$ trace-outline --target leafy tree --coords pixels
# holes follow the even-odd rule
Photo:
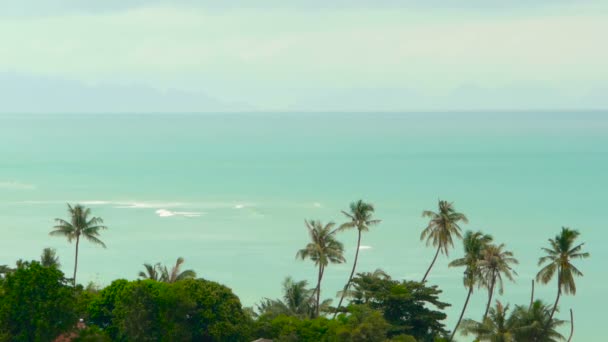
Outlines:
[[[539,300],[536,300],[531,307],[523,306],[516,306],[512,318],[516,327],[514,330],[515,341],[555,342],[564,340],[563,336],[557,332],[557,328],[565,323],[564,321],[552,318],[549,312],[551,307]]]
[[[547,254],[540,258],[538,264],[540,266],[546,264],[538,273],[536,279],[544,284],[548,283],[557,273],[557,288],[558,286],[557,296],[549,317],[552,318],[557,308],[562,291],[566,294],[576,295],[576,285],[574,280],[574,276],[584,276],[571,262],[571,260],[588,258],[590,254],[586,252],[582,252],[583,243],[575,245],[575,241],[580,234],[577,230],[573,230],[569,228],[563,227],[561,232],[553,239],[549,239],[550,248],[541,248]]]
[[[51,267],[60,268],[61,265],[59,261],[59,257],[56,254],[56,250],[51,248],[44,248],[43,251],[41,255],[40,262],[42,266],[47,267]]]
[[[3,294],[0,300],[0,331],[4,331],[4,337],[12,341],[52,341],[62,333],[72,328],[77,321],[74,308],[75,300],[72,288],[66,285],[63,273],[55,268],[44,267],[37,261],[23,263],[14,272],[7,274],[6,279],[2,284]]]
[[[334,315],[335,318],[342,304],[344,298],[347,293],[356,269],[360,247],[362,232],[367,232],[371,226],[378,225],[381,221],[377,219],[372,219],[372,216],[375,210],[373,204],[364,202],[359,200],[350,204],[350,212],[342,211],[342,212],[350,221],[345,223],[340,226],[339,231],[342,231],[352,229],[357,229],[358,235],[356,251],[352,270],[345,286]]]
[[[320,304],[321,284],[325,268],[330,263],[341,263],[345,262],[343,254],[344,250],[341,242],[337,241],[334,235],[336,231],[332,229],[335,223],[331,222],[325,225],[318,221],[310,220],[312,221],[305,221],[311,240],[305,247],[297,252],[296,258],[304,259],[309,258],[318,266],[318,277],[316,291],[316,295],[315,316],[319,315]]]
[[[115,309],[117,305],[122,292],[129,283],[130,282],[124,279],[119,279],[113,281],[110,285],[101,290],[98,295],[88,304],[88,324],[95,325],[102,329],[114,341],[119,341],[119,329],[114,320]]]
[[[484,284],[488,289],[488,300],[482,321],[484,321],[488,314],[490,307],[493,294],[495,289],[495,285],[498,284],[499,293],[502,294],[504,290],[503,287],[503,274],[509,281],[514,281],[513,274],[518,274],[511,268],[510,264],[518,264],[518,260],[513,257],[513,252],[503,250],[505,246],[504,244],[487,246],[483,252],[483,259],[479,261],[479,265],[481,276],[484,280]]]
[[[143,281],[131,282],[126,285],[119,294],[112,314],[113,316],[112,321],[118,328],[119,338],[128,341],[157,341],[161,339],[162,327],[160,323],[160,319],[161,315],[160,310],[159,300],[165,284],[148,280]]]
[[[380,277],[370,273],[360,273],[353,279],[352,304],[367,304],[373,309],[382,312],[385,319],[391,326],[386,336],[391,337],[403,334],[410,335],[420,341],[431,341],[448,333],[441,321],[447,317],[445,313],[431,309],[435,307],[442,310],[450,305],[440,301],[438,296],[443,292],[435,286],[428,287],[419,282],[409,281],[400,282],[386,277]]]
[[[465,267],[463,274],[463,283],[467,290],[467,296],[462,310],[456,325],[449,340],[452,341],[463,317],[467,307],[475,286],[479,286],[482,279],[479,264],[483,257],[484,251],[491,242],[492,241],[492,237],[479,231],[477,232],[467,231],[463,239],[464,257],[452,261],[449,265],[451,267]]]
[[[421,282],[424,283],[440,252],[447,256],[449,253],[449,248],[453,246],[453,235],[457,238],[461,238],[459,222],[468,223],[467,217],[463,214],[455,211],[452,203],[445,201],[439,200],[439,211],[436,213],[432,211],[423,211],[422,216],[431,218],[426,228],[422,231],[420,239],[426,241],[427,246],[431,244],[438,249],[430,265],[422,279]]]
[[[67,238],[68,242],[76,239],[75,252],[75,259],[73,281],[74,287],[76,284],[76,276],[78,261],[78,255],[80,238],[82,237],[91,242],[106,248],[105,244],[99,239],[99,231],[108,228],[103,225],[103,220],[98,217],[93,217],[89,218],[91,211],[90,209],[78,204],[73,207],[67,203],[70,222],[59,218],[55,219],[56,225],[50,233],[51,236],[62,236]]]

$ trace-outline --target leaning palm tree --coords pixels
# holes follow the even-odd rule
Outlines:
[[[47,267],[52,267],[59,268],[60,266],[59,258],[56,254],[56,250],[51,248],[44,248],[40,258],[40,262],[42,266]]]
[[[555,342],[566,340],[557,330],[566,321],[551,318],[549,314],[551,308],[549,304],[545,304],[539,300],[535,300],[531,306],[524,305],[516,306],[514,311],[510,319],[513,321],[513,335],[515,341]]]
[[[176,262],[176,264],[172,267],[170,272],[165,265],[160,272],[160,280],[167,283],[173,283],[182,280],[188,279],[192,279],[196,278],[196,273],[192,269],[181,271],[181,266],[185,260],[181,257],[179,257]]]
[[[455,260],[450,263],[448,267],[465,267],[463,281],[464,286],[468,289],[467,296],[458,321],[453,331],[449,341],[452,341],[463,317],[474,289],[474,287],[479,285],[482,280],[480,272],[479,263],[483,256],[484,249],[492,242],[492,237],[479,231],[477,232],[467,231],[463,239],[464,257]]]
[[[427,246],[431,244],[437,248],[435,255],[421,282],[424,283],[436,260],[440,252],[447,256],[449,252],[449,248],[453,246],[453,237],[461,239],[460,229],[459,222],[468,223],[467,217],[463,214],[455,211],[453,203],[445,201],[439,200],[438,206],[439,210],[437,213],[432,211],[423,211],[422,216],[431,218],[428,224],[421,234],[420,239],[426,241]]]
[[[304,220],[309,233],[311,241],[302,249],[297,252],[296,257],[303,259],[310,258],[318,268],[318,277],[316,291],[316,296],[315,315],[319,316],[320,304],[321,283],[325,268],[330,263],[342,263],[346,261],[343,255],[344,249],[342,243],[336,240],[335,235],[336,230],[332,230],[335,224],[332,222],[324,225],[319,221],[312,220],[308,221]]]
[[[161,276],[160,267],[161,269],[160,263],[153,265],[146,263],[142,264],[144,265],[145,270],[139,272],[138,276],[144,279],[148,279],[156,281],[160,281],[160,274]]]
[[[488,300],[482,321],[485,321],[489,311],[496,284],[498,284],[499,293],[502,294],[504,290],[503,275],[510,281],[514,281],[513,274],[517,275],[517,273],[512,269],[511,264],[518,264],[518,260],[514,258],[512,252],[504,250],[505,244],[501,244],[499,245],[490,245],[486,247],[483,253],[483,257],[478,264],[483,282],[488,289]]]
[[[333,317],[335,318],[339,310],[350,285],[356,269],[360,247],[362,232],[367,232],[371,226],[373,226],[381,222],[381,220],[371,218],[375,210],[373,204],[364,202],[359,200],[350,204],[350,212],[342,211],[342,213],[351,221],[342,224],[338,230],[341,231],[356,228],[358,233],[357,246],[352,270],[344,288],[339,302]]]
[[[515,320],[506,316],[509,310],[509,305],[503,306],[501,302],[497,300],[495,307],[490,308],[489,315],[481,323],[466,318],[462,323],[461,331],[464,336],[468,336],[469,334],[477,336],[477,341],[504,342],[514,342],[514,330],[516,327]]]
[[[62,236],[67,238],[68,242],[76,239],[75,259],[73,279],[74,287],[76,284],[76,277],[78,262],[78,255],[80,238],[82,237],[91,242],[106,248],[105,244],[99,239],[99,231],[108,228],[103,225],[103,220],[98,217],[89,217],[91,214],[91,210],[79,204],[72,207],[70,204],[67,204],[68,209],[68,213],[70,217],[69,221],[64,220],[59,218],[55,219],[56,223],[52,230],[49,234],[52,236]]]
[[[547,263],[537,274],[537,280],[546,285],[557,273],[557,283],[558,289],[556,299],[550,315],[551,320],[557,308],[562,291],[566,294],[576,295],[576,286],[574,280],[574,276],[580,276],[584,275],[571,263],[571,260],[588,258],[591,254],[581,251],[584,243],[574,245],[575,241],[580,234],[578,231],[563,227],[561,232],[553,239],[549,239],[550,248],[541,248],[547,254],[540,258],[538,264],[540,266]]]

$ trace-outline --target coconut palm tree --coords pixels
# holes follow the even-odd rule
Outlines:
[[[566,294],[576,295],[576,285],[574,280],[574,276],[584,276],[571,262],[571,260],[588,258],[590,254],[586,252],[582,252],[583,243],[579,244],[575,246],[575,241],[580,234],[577,230],[573,230],[564,226],[561,232],[553,239],[549,239],[550,248],[541,248],[547,254],[540,258],[538,264],[540,266],[546,264],[538,273],[536,279],[544,284],[550,282],[554,275],[557,274],[557,288],[558,286],[557,296],[549,318],[552,319],[557,307],[562,291]]]
[[[565,321],[551,318],[549,314],[551,306],[537,299],[530,307],[522,305],[516,306],[511,318],[514,326],[513,330],[513,334],[515,341],[555,342],[566,340],[557,330]]]
[[[421,241],[426,240],[427,246],[431,244],[437,248],[435,255],[421,282],[424,283],[440,252],[448,256],[450,247],[453,247],[453,237],[461,239],[461,229],[458,222],[469,223],[467,218],[464,214],[454,211],[453,203],[445,201],[439,200],[438,206],[440,211],[436,212],[425,210],[421,216],[430,218],[428,225],[422,232],[420,237]]]
[[[467,231],[463,239],[464,257],[455,260],[449,263],[449,267],[465,267],[463,281],[464,286],[468,289],[467,296],[458,321],[453,331],[449,341],[452,341],[463,317],[467,307],[475,286],[479,286],[479,282],[482,280],[479,267],[479,263],[483,256],[483,252],[487,246],[491,243],[492,237],[479,231],[477,232]]]
[[[73,284],[76,285],[76,277],[78,262],[79,243],[81,238],[82,237],[94,244],[96,244],[106,248],[106,246],[99,238],[99,231],[108,228],[103,225],[103,220],[98,217],[90,217],[91,213],[90,209],[78,204],[74,206],[67,204],[68,209],[69,221],[64,220],[59,218],[55,219],[56,223],[52,230],[49,234],[52,236],[59,236],[66,237],[69,242],[76,240],[74,272],[73,277]]]
[[[146,263],[142,264],[144,265],[145,270],[139,272],[138,276],[144,279],[148,279],[156,281],[160,280],[161,273],[160,271],[161,267],[160,263],[153,265]]]
[[[192,279],[196,278],[196,272],[190,269],[181,271],[181,266],[185,260],[181,257],[179,257],[176,262],[176,264],[172,267],[170,272],[165,265],[161,271],[160,280],[167,283],[173,283],[182,280],[188,279]]]
[[[310,258],[318,268],[318,277],[316,291],[316,296],[315,315],[319,316],[320,303],[321,283],[325,268],[330,263],[342,263],[346,261],[343,255],[344,249],[342,243],[336,240],[335,235],[336,230],[331,229],[336,225],[332,222],[324,225],[319,221],[312,220],[308,221],[304,220],[309,233],[311,241],[302,249],[297,252],[296,257],[302,259]]]
[[[499,245],[487,245],[483,253],[483,257],[478,264],[483,282],[488,289],[488,300],[482,321],[485,321],[489,311],[496,284],[498,284],[499,293],[502,294],[504,290],[503,276],[509,280],[514,282],[513,274],[518,274],[512,269],[511,264],[518,264],[518,260],[514,258],[512,252],[504,250],[505,244],[501,244]]]
[[[353,277],[356,269],[360,247],[362,232],[367,232],[371,226],[379,224],[381,220],[371,218],[375,210],[373,204],[359,200],[350,204],[350,212],[342,211],[342,213],[351,221],[342,224],[338,230],[341,231],[352,229],[357,229],[358,235],[356,251],[352,270],[344,288],[339,302],[334,315],[335,318],[351,283]]]
[[[276,316],[281,314],[303,318],[309,318],[314,315],[316,308],[313,298],[315,290],[307,288],[308,282],[305,280],[299,281],[295,281],[290,277],[286,277],[282,284],[283,292],[283,299],[274,299],[276,300],[264,298],[261,303],[257,305],[257,309],[260,314],[267,314],[272,316]]]
[[[52,267],[59,268],[60,266],[59,258],[56,254],[56,250],[51,248],[45,248],[42,253],[41,256],[40,261],[42,266],[47,267]]]
[[[509,305],[503,306],[501,302],[497,300],[495,307],[490,308],[488,317],[483,320],[482,323],[467,319],[463,320],[461,331],[464,336],[468,336],[470,334],[476,336],[478,341],[505,342],[514,342],[514,331],[516,328],[516,321],[510,317],[506,317],[509,310]]]

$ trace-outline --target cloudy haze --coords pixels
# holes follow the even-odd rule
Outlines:
[[[467,1],[465,6],[446,5],[444,1],[189,1],[46,1],[20,0],[0,3],[0,108],[1,112],[172,112],[275,110],[312,111],[371,111],[519,109],[608,109],[608,47],[604,40],[608,29],[608,5],[599,1],[534,1],[510,1],[508,5],[489,5],[487,1]]]

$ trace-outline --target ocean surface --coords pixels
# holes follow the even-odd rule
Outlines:
[[[517,283],[505,283],[505,294],[496,298],[515,305],[529,303],[531,279],[535,276],[542,247],[565,226],[578,229],[592,258],[575,263],[585,276],[577,279],[577,295],[562,297],[560,318],[568,319],[568,308],[574,309],[576,328],[575,341],[603,341],[605,330],[601,318],[606,307],[607,260],[608,112],[591,112],[463,113],[314,113],[67,115],[0,115],[0,264],[13,264],[18,259],[38,259],[43,247],[57,248],[65,274],[72,275],[74,246],[61,238],[47,236],[55,218],[67,218],[66,203],[80,203],[91,207],[95,216],[103,217],[109,229],[101,235],[108,249],[81,243],[78,278],[81,283],[92,281],[103,286],[117,278],[135,279],[145,263],[174,264],[177,257],[185,257],[185,268],[195,269],[199,276],[228,285],[248,307],[264,297],[279,298],[282,280],[287,276],[315,283],[316,271],[312,262],[295,260],[296,251],[308,242],[304,219],[345,222],[341,212],[357,199],[373,202],[382,223],[363,236],[358,270],[368,272],[380,267],[396,279],[420,280],[435,253],[418,238],[427,221],[420,216],[424,209],[436,210],[438,199],[453,201],[456,209],[466,214],[471,222],[463,228],[491,233],[497,242],[506,244],[519,260]],[[463,254],[460,242],[448,257],[440,257],[428,280],[444,289],[441,299],[449,303],[447,328],[452,330],[466,296],[461,269],[448,269],[447,262]],[[329,266],[323,285],[323,295],[330,298],[346,281],[354,254],[355,231],[338,236],[345,243],[347,264]],[[487,292],[477,291],[465,316],[478,319],[483,313]],[[536,285],[536,296],[552,304],[556,296],[556,280],[547,285]]]

